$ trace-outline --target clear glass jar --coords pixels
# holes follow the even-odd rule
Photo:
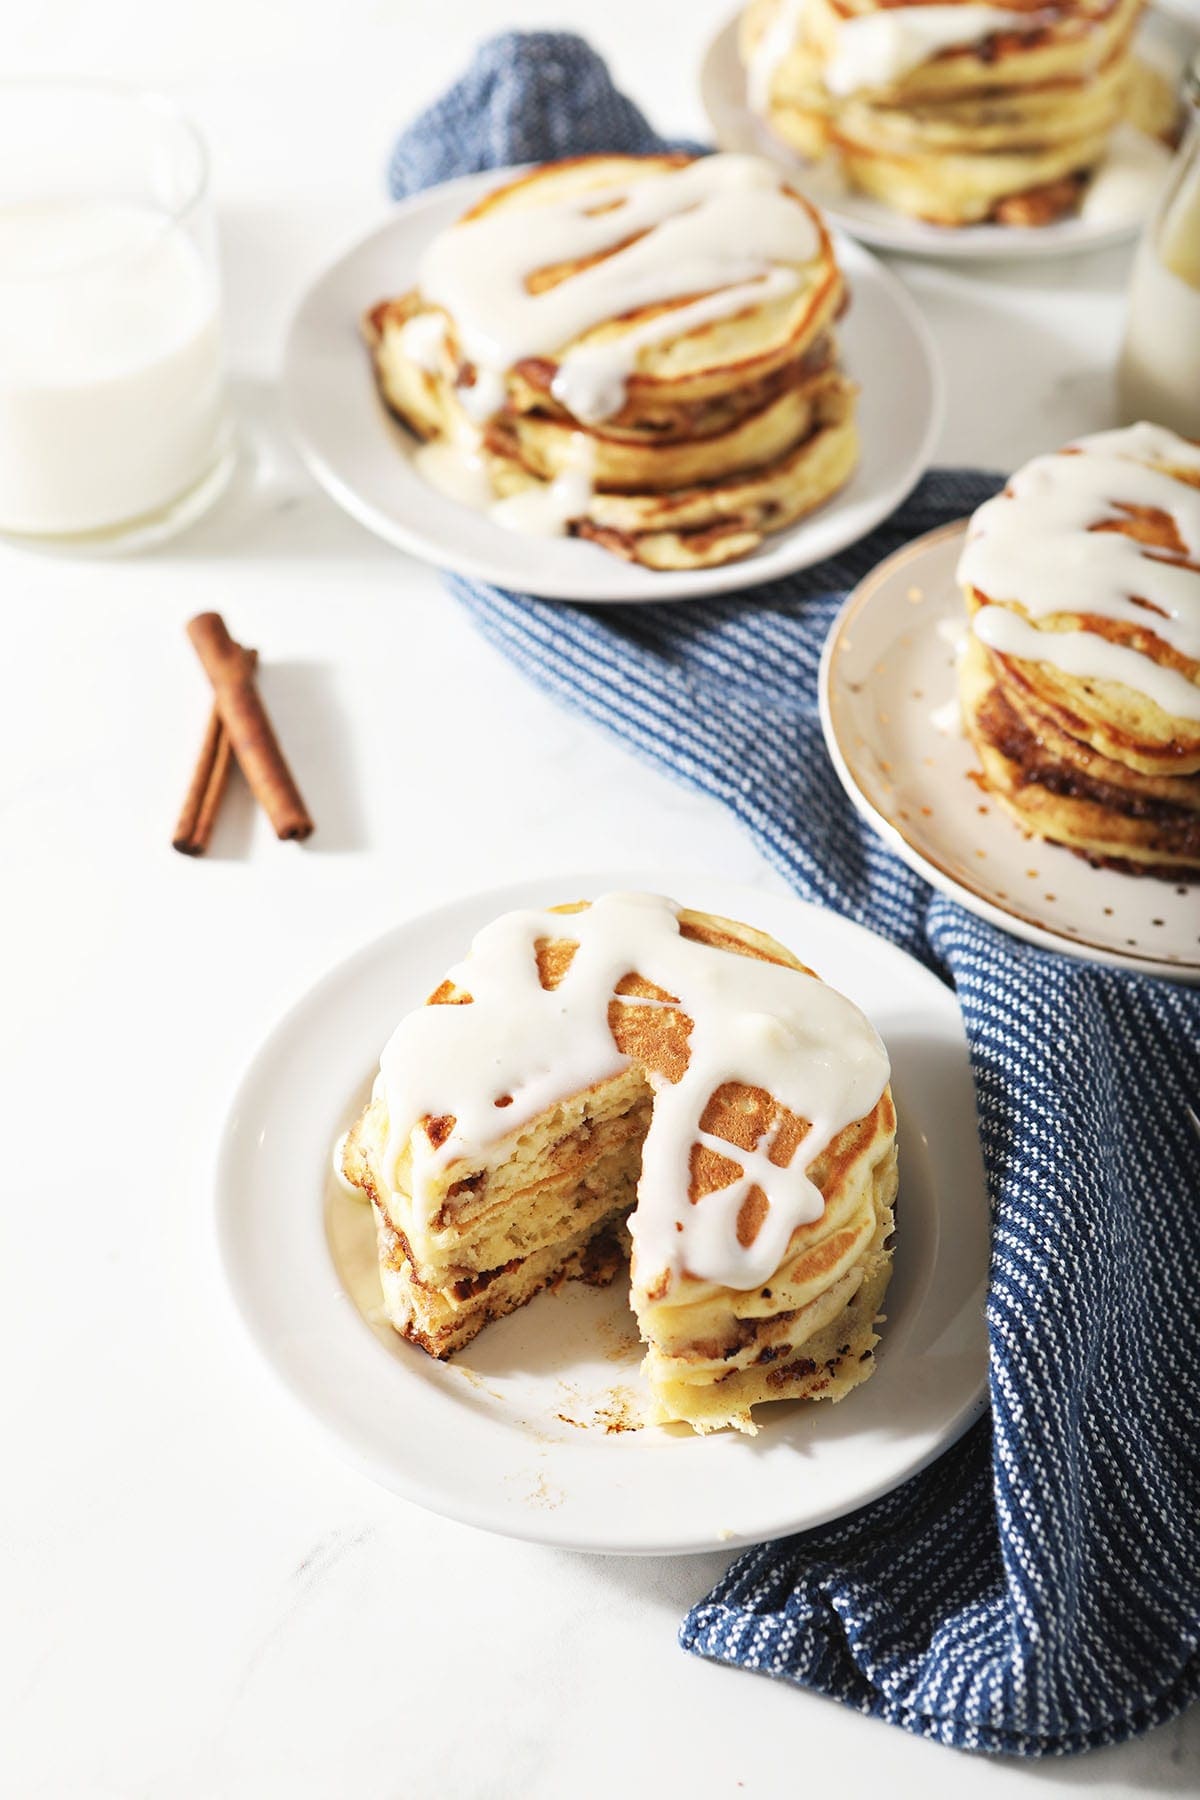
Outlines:
[[[1184,435],[1200,439],[1200,54],[1186,73],[1184,92],[1189,114],[1185,135],[1163,193],[1143,235],[1134,261],[1125,338],[1118,369],[1118,399],[1126,423],[1144,419],[1173,428]]]
[[[224,482],[232,456],[220,330],[218,269],[207,192],[207,155],[197,131],[167,101],[113,84],[82,81],[20,80],[0,83],[0,532],[42,541],[116,544],[161,536],[195,516]]]

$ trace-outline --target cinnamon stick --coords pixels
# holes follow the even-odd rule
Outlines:
[[[202,747],[172,841],[174,850],[186,855],[197,856],[206,854],[234,760],[229,739],[215,705],[211,710]],[[257,664],[257,651],[250,650],[251,666]]]
[[[315,828],[285,759],[254,682],[254,656],[231,637],[220,615],[211,611],[194,617],[187,626],[188,635],[213,685],[215,708],[231,748],[258,803],[264,808],[280,840],[304,840]]]

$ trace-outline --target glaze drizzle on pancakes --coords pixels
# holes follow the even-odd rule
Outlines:
[[[840,368],[835,328],[848,296],[831,240],[817,213],[768,162],[747,156],[583,156],[537,166],[498,187],[428,245],[414,288],[367,311],[364,328],[384,402],[425,444],[414,464],[432,486],[517,531],[577,535],[648,569],[716,567],[750,553],[768,532],[784,529],[822,504],[850,478],[858,457],[854,385]]]
[[[795,1227],[819,1218],[825,1205],[808,1169],[841,1131],[873,1110],[889,1081],[888,1057],[875,1031],[854,1005],[811,975],[697,942],[680,934],[677,906],[659,895],[607,895],[579,913],[515,912],[487,927],[448,979],[470,1002],[425,1006],[404,1019],[382,1055],[378,1089],[388,1113],[387,1169],[413,1142],[412,1204],[419,1216],[433,1176],[458,1158],[474,1161],[563,1096],[584,1091],[628,1068],[608,1018],[624,978],[636,972],[666,998],[621,998],[621,1004],[672,1008],[689,1023],[687,1067],[649,1074],[654,1109],[643,1148],[637,1207],[630,1219],[639,1281],[683,1272],[736,1289],[751,1289],[775,1273]],[[772,1138],[744,1151],[701,1130],[701,1119],[713,1095],[730,1081],[761,1090],[810,1127],[783,1167],[772,1161]],[[712,1150],[739,1170],[729,1183],[692,1202],[688,1170],[695,1145]],[[539,981],[537,945],[565,939],[577,945],[564,975],[551,989]],[[755,1187],[767,1202],[749,1242],[738,1221]],[[437,1144],[417,1129],[423,1121],[448,1117],[453,1121]]]
[[[720,154],[630,183],[617,183],[521,210],[518,222],[510,212],[469,217],[435,239],[420,264],[419,287],[426,299],[453,318],[462,349],[476,369],[476,417],[496,411],[503,399],[503,377],[523,358],[559,351],[596,327],[642,308],[690,300],[687,306],[672,307],[611,342],[582,345],[563,356],[551,390],[575,418],[593,424],[618,412],[638,351],[794,290],[798,277],[786,265],[813,261],[823,246],[810,214],[781,188],[778,174],[758,158]],[[580,265],[551,286],[533,283],[533,276],[570,264]]]
[[[967,0],[927,5],[900,0],[749,0],[738,31],[749,106],[805,160],[832,158],[850,187],[902,212],[944,227],[990,222],[1019,227],[1042,226],[1079,209],[1090,177],[1105,161],[1113,132],[1126,120],[1144,137],[1140,154],[1123,156],[1122,174],[1096,204],[1140,219],[1165,173],[1179,110],[1174,81],[1132,54],[1132,38],[1144,0],[1019,0],[1004,7]]]
[[[1200,447],[1162,427],[1145,424],[1083,438],[1060,453],[1034,459],[1013,477],[1003,493],[976,511],[958,571],[959,582],[974,591],[981,605],[972,622],[978,639],[1003,654],[1049,663],[1071,674],[1118,683],[1146,695],[1166,712],[1187,720],[1200,720],[1200,688],[1189,673],[1150,653],[1152,639],[1191,664],[1200,661]],[[1067,630],[1038,628],[1034,621],[1063,615],[1112,621],[1122,628],[1123,643],[1086,627]],[[1157,523],[1148,542],[1128,534],[1140,518]]]
[[[843,18],[837,25],[833,55],[824,70],[824,82],[830,93],[844,98],[863,90],[884,88],[946,50],[977,47],[999,32],[1032,35],[1042,30],[1054,14],[1046,12],[1022,12],[985,4],[961,3],[956,4],[908,5]]]

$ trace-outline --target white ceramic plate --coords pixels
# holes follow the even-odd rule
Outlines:
[[[471,203],[517,172],[500,170],[455,181],[398,205],[386,223],[350,249],[318,277],[300,304],[287,338],[283,376],[284,402],[303,457],[334,500],[379,536],[442,568],[544,598],[605,603],[685,598],[744,588],[816,563],[865,535],[902,501],[928,465],[942,413],[941,380],[929,334],[908,291],[866,251],[840,238],[836,248],[853,294],[852,305],[839,329],[844,366],[860,385],[861,462],[849,484],[812,516],[767,539],[755,554],[723,568],[660,573],[629,564],[581,540],[533,538],[514,533],[432,489],[412,465],[413,438],[391,418],[379,400],[358,324],[367,307],[414,284],[419,257],[432,236],[453,223]]]
[[[840,1515],[889,1490],[938,1455],[977,1417],[985,1402],[987,1207],[965,1037],[954,995],[929,972],[885,941],[818,908],[718,880],[623,871],[536,881],[465,899],[399,927],[325,978],[278,1026],[242,1080],[218,1155],[219,1232],[227,1274],[248,1329],[285,1385],[360,1469],[409,1500],[479,1527],[560,1546],[623,1553],[695,1552],[766,1539]],[[332,1179],[331,1147],[364,1100],[382,1047],[401,1014],[422,1000],[486,922],[507,909],[636,888],[670,892],[688,904],[745,919],[785,941],[869,1013],[889,1047],[900,1126],[901,1181],[895,1265],[876,1375],[839,1404],[783,1402],[760,1409],[761,1434],[696,1436],[684,1427],[634,1429],[642,1396],[636,1331],[621,1286],[600,1292],[571,1284],[486,1329],[462,1354],[442,1365],[399,1338],[379,1316],[370,1214]]]
[[[830,164],[812,164],[801,158],[752,111],[747,100],[746,73],[737,51],[738,17],[734,17],[712,40],[702,63],[700,79],[702,99],[719,148],[768,156],[793,171],[798,188],[819,205],[832,223],[864,242],[882,249],[916,255],[960,259],[1025,259],[1095,249],[1130,239],[1142,228],[1148,207],[1118,223],[1095,218],[1074,217],[1035,229],[985,224],[950,228],[937,226],[905,215],[866,195],[850,190]],[[1170,159],[1164,158],[1164,175]]]
[[[1200,0],[1154,0],[1156,11],[1160,11],[1185,28],[1193,37],[1200,32]]]
[[[1190,982],[1200,982],[1200,916],[1196,888],[1092,867],[1068,850],[1027,836],[974,781],[978,761],[956,718],[955,636],[965,629],[964,604],[954,576],[967,525],[963,520],[927,534],[884,561],[850,594],[826,641],[820,675],[821,716],[828,750],[853,804],[898,855],[936,887],[979,915],[1030,942],[1085,958]]]

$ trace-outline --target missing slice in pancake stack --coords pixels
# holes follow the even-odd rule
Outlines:
[[[692,569],[730,562],[820,505],[848,480],[858,458],[853,389],[839,365],[835,323],[848,298],[831,241],[819,216],[767,163],[749,156],[588,156],[540,166],[488,196],[428,247],[415,290],[372,308],[364,326],[386,405],[427,444],[417,463],[433,482],[490,509],[502,524],[536,533],[572,532],[647,568]]]
[[[1174,880],[1200,880],[1200,446],[1161,427],[1146,424],[1081,439],[1058,454],[1037,458],[1014,475],[1004,492],[975,512],[959,571],[972,623],[959,675],[963,714],[989,787],[1026,831],[1065,845],[1095,863]]]

